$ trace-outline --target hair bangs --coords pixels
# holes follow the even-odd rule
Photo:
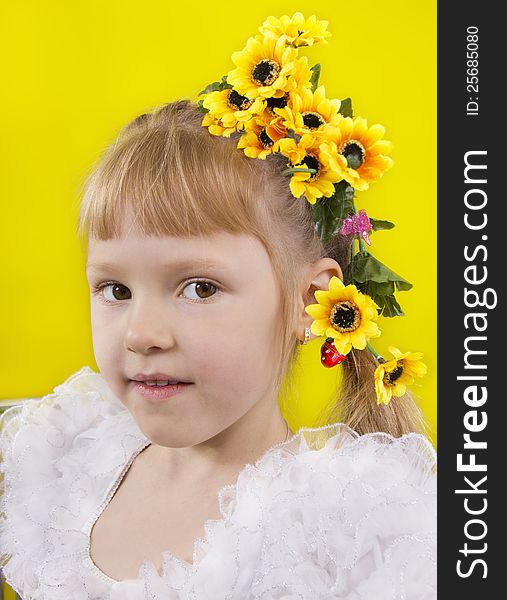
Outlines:
[[[205,128],[195,129],[188,127],[149,127],[131,132],[127,129],[114,145],[107,150],[95,171],[86,183],[79,217],[78,228],[79,235],[102,240],[120,237],[125,234],[125,226],[144,235],[188,237],[194,235],[209,235],[220,231],[258,235],[259,210],[263,203],[259,198],[267,193],[262,176],[249,159],[230,140],[209,135]]]

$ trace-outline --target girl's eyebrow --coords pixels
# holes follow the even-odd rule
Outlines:
[[[180,271],[187,269],[193,269],[210,268],[220,270],[231,269],[222,263],[208,258],[183,258],[181,259],[162,264],[159,266],[163,269]],[[122,267],[113,263],[101,262],[97,262],[95,263],[88,263],[86,266],[86,271],[100,271],[121,270]]]

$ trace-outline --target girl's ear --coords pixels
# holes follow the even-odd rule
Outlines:
[[[338,276],[343,282],[343,272],[338,262],[329,257],[324,257],[309,266],[303,279],[300,300],[300,306],[298,322],[297,322],[295,335],[300,341],[304,341],[305,328],[310,326],[313,319],[305,310],[306,306],[317,302],[313,293],[317,290],[327,290],[329,286],[329,282],[332,276]],[[318,336],[310,334],[310,340]]]

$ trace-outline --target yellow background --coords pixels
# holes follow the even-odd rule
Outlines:
[[[127,121],[159,104],[181,97],[194,98],[205,85],[220,78],[233,67],[230,57],[270,14],[278,16],[299,10],[328,20],[332,35],[328,45],[320,44],[306,51],[311,63],[322,63],[321,81],[330,97],[352,97],[354,113],[385,125],[388,139],[393,140],[395,166],[381,181],[356,197],[357,208],[366,208],[372,217],[395,221],[395,230],[374,233],[372,253],[415,285],[412,291],[397,294],[406,317],[378,320],[384,335],[373,345],[384,354],[391,343],[404,351],[422,351],[430,373],[412,387],[428,418],[436,442],[436,7],[434,2],[420,2],[364,0],[360,3],[315,1],[308,12],[306,3],[259,0],[243,3],[222,0],[188,3],[159,0],[26,1],[2,3],[0,19],[2,62],[0,190],[1,295],[0,398],[44,396],[85,363],[96,369],[91,343],[88,290],[84,272],[85,259],[74,233],[80,187],[93,161]],[[303,395],[306,405],[299,421],[309,423],[336,380],[337,369],[324,369],[319,362],[320,339],[304,347]]]

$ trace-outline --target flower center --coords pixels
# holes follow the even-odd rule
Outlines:
[[[403,366],[399,363],[394,370],[389,373],[384,374],[384,383],[388,385],[394,385],[394,382],[402,375],[403,371]]]
[[[317,129],[326,122],[319,113],[308,111],[302,113],[304,125],[310,129]]]
[[[263,59],[254,66],[251,72],[251,78],[253,82],[263,86],[268,86],[273,84],[277,79],[281,69],[278,63],[272,59]]]
[[[227,99],[227,103],[231,108],[239,110],[246,110],[253,104],[254,100],[246,97],[240,94],[235,90],[231,89],[228,95]]]
[[[356,140],[348,140],[342,144],[339,151],[347,160],[348,167],[354,169],[358,169],[363,163],[365,159],[366,151],[362,143]]]
[[[270,148],[274,145],[274,141],[271,139],[267,133],[265,128],[263,128],[259,134],[258,137],[261,143],[264,148]]]
[[[317,173],[310,174],[309,181],[313,181],[319,176],[320,172],[320,164],[318,160],[315,156],[309,154],[305,156],[305,157],[301,163],[301,165],[306,165],[307,168],[315,169]]]
[[[284,96],[278,98],[272,97],[266,99],[266,108],[271,114],[275,115],[273,108],[284,108],[287,106],[289,95],[285,94]]]
[[[360,326],[360,312],[358,306],[349,301],[342,301],[334,305],[330,313],[330,320],[334,328],[343,333],[346,333],[354,331]]]

